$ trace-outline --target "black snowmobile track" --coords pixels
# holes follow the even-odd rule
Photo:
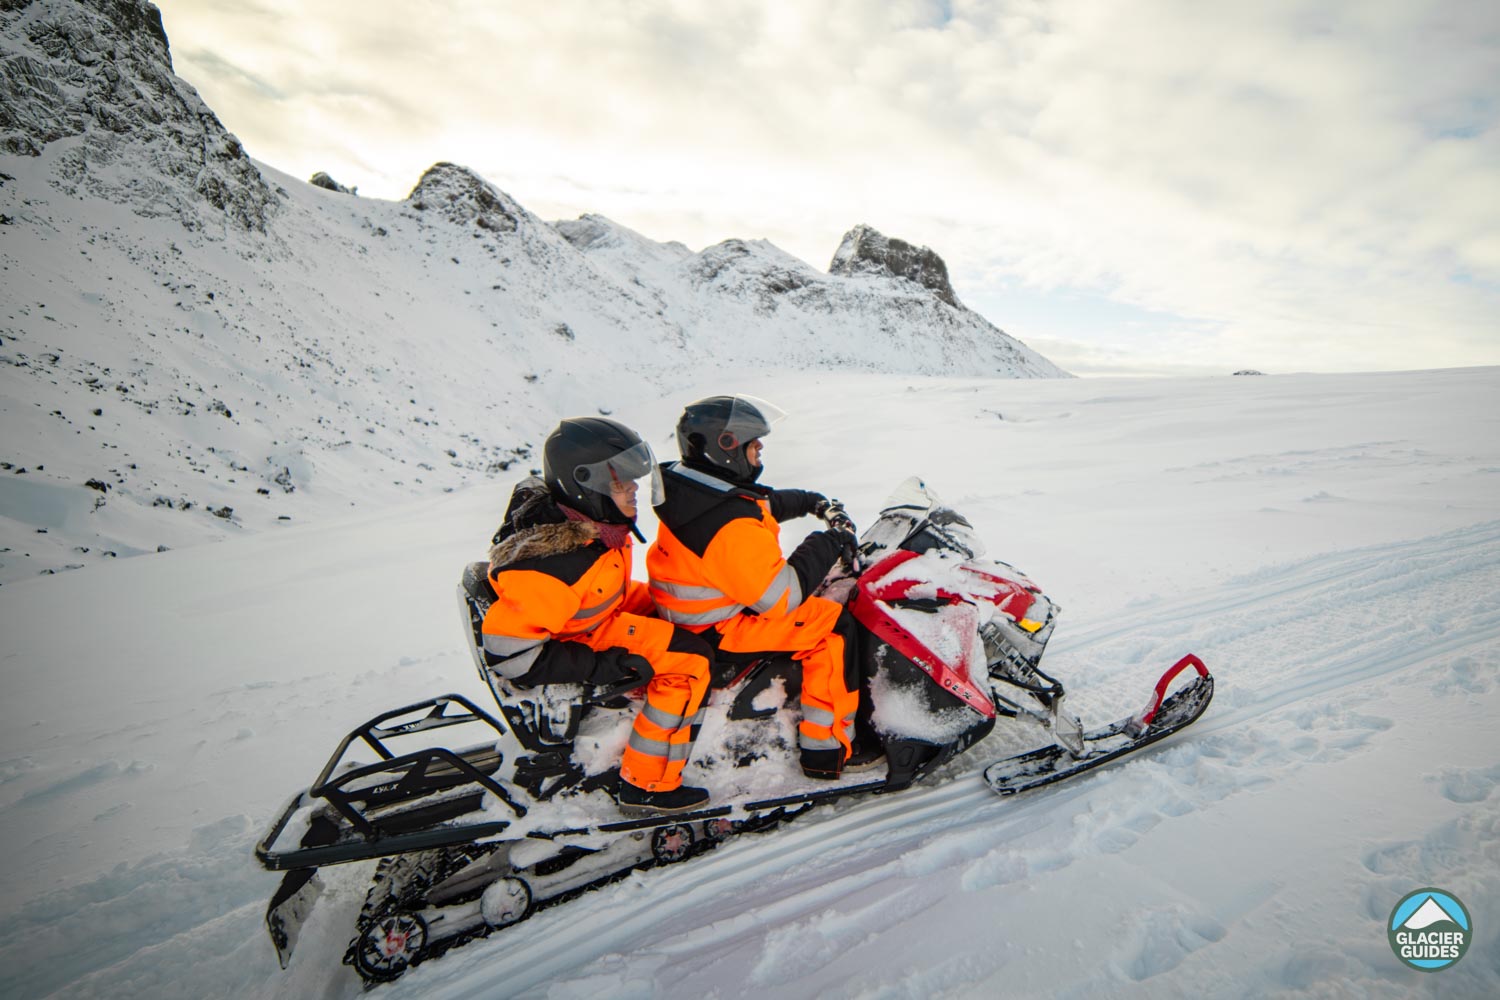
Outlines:
[[[366,837],[353,830],[328,822],[320,827],[316,822],[296,849],[278,852],[272,846],[296,811],[308,804],[305,794],[292,800],[254,852],[266,870],[286,871],[381,858],[402,853],[462,845],[497,837],[512,824],[504,820],[455,825]],[[697,811],[625,819],[589,827],[576,827],[547,832],[546,837],[627,832],[711,819],[726,818],[749,821],[778,810],[821,804],[851,795],[879,791],[887,786],[884,778],[783,797],[717,805]],[[473,807],[480,807],[480,797],[475,793]]]

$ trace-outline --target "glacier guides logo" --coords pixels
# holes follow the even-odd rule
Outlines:
[[[1463,957],[1473,936],[1472,922],[1464,904],[1447,891],[1435,888],[1423,888],[1410,893],[1401,899],[1392,912],[1388,925],[1389,942],[1396,956],[1409,967],[1422,971],[1432,972],[1447,968]]]

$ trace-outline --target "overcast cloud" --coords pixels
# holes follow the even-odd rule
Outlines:
[[[695,249],[731,237],[768,239],[821,269],[856,222],[936,249],[947,261],[962,299],[1072,371],[1370,370],[1500,363],[1500,3],[1388,1],[1219,4],[1176,0],[1024,2],[548,2],[497,4],[379,0],[160,0],[178,73],[194,84],[256,158],[301,177],[322,169],[368,196],[403,198],[426,167],[444,158],[469,165],[546,219],[597,211],[656,240],[680,240]]]

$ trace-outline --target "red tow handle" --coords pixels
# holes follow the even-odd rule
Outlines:
[[[1189,665],[1194,666],[1201,677],[1209,677],[1209,671],[1201,659],[1194,654],[1187,654],[1164,673],[1155,686],[1154,701],[1144,712],[1137,716],[1142,726],[1149,726],[1153,720],[1166,696],[1166,691],[1171,681]]]

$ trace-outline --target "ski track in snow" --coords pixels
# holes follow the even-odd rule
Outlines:
[[[931,957],[900,981],[880,982],[859,970],[860,949],[892,947],[901,926],[916,927],[958,897],[1026,896],[1099,857],[1128,855],[1140,842],[1238,796],[1267,793],[1305,768],[1327,766],[1368,751],[1397,728],[1402,690],[1419,687],[1440,700],[1481,700],[1492,707],[1500,644],[1500,523],[1491,522],[1425,539],[1343,552],[1252,574],[1192,602],[1137,609],[1132,621],[1071,636],[1061,627],[1048,666],[1069,682],[1086,722],[1133,708],[1159,670],[1190,649],[1204,656],[1219,682],[1215,704],[1193,729],[1128,762],[1065,786],[1002,801],[978,782],[977,767],[1037,738],[1037,730],[997,735],[951,766],[955,781],[817,811],[768,835],[748,835],[686,866],[634,875],[575,904],[542,911],[526,922],[416,969],[382,993],[389,996],[734,996],[760,994],[873,998],[976,994],[1029,981],[1008,979],[1027,958],[1024,911],[989,913],[997,947]],[[188,850],[164,854],[22,906],[1,949],[17,996],[194,996],[211,980],[224,995],[358,996],[357,977],[336,965],[367,877],[364,865],[326,871],[331,887],[289,973],[265,977],[271,955],[259,922],[269,883],[247,857],[257,826],[234,815],[200,829]],[[1470,764],[1436,767],[1423,778],[1455,811],[1414,841],[1370,845],[1360,859],[1362,916],[1378,925],[1393,894],[1470,875],[1494,891],[1500,886],[1500,748],[1491,736]],[[1253,889],[1215,912],[1186,899],[1153,901],[1116,935],[1103,979],[1073,984],[1060,995],[1160,995],[1152,981],[1196,961],[1198,969],[1270,904],[1271,889]],[[1375,934],[1347,950],[1310,947],[1258,970],[1245,987],[1252,995],[1325,996],[1342,982],[1352,993],[1398,997],[1426,980],[1391,989],[1389,949]],[[7,809],[85,782],[121,778],[131,765],[109,760],[31,793]],[[1471,958],[1442,976],[1444,990],[1496,987],[1496,968]],[[1481,929],[1500,927],[1500,892],[1467,898]],[[172,971],[186,964],[213,971],[181,981]]]

